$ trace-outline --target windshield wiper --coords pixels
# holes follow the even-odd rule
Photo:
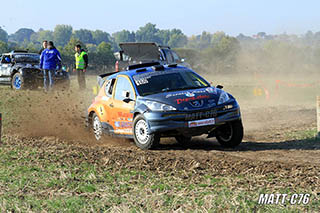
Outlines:
[[[205,88],[208,86],[198,86],[196,87],[185,87],[181,88],[169,89],[164,90],[163,92],[179,91],[183,90],[196,89]]]

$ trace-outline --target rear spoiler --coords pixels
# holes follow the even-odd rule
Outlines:
[[[146,62],[148,63],[144,63],[138,64],[130,65],[125,69],[128,70],[138,69],[140,68],[149,67],[159,65],[161,64],[158,62]]]
[[[108,76],[112,75],[116,73],[119,73],[117,72],[110,72],[112,73],[107,73],[99,75],[98,74],[97,81],[100,88],[102,87],[105,81],[105,79],[104,78]]]

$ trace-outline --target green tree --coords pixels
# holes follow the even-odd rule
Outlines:
[[[111,45],[105,42],[101,42],[98,46],[97,49],[97,53],[99,56],[98,61],[99,59],[99,63],[97,64],[107,65],[112,64],[116,61],[115,60],[111,46]]]
[[[10,35],[10,39],[19,43],[21,43],[25,41],[25,40],[29,42],[32,35],[32,34],[36,33],[31,29],[26,28],[22,28],[20,29],[14,33],[15,34]]]
[[[0,41],[0,54],[8,52],[8,46],[6,42]]]
[[[94,44],[98,45],[102,42],[104,42],[102,41],[109,43],[107,42],[111,43],[112,39],[110,35],[111,34],[109,34],[106,32],[99,30],[95,30],[97,31],[93,31],[92,34],[94,42]]]
[[[167,43],[170,47],[175,48],[184,47],[187,43],[188,41],[187,36],[184,35],[180,29],[172,29],[170,32],[170,38],[168,42]]]
[[[78,39],[84,43],[88,44],[92,44],[95,43],[93,38],[92,33],[90,30],[85,29],[81,29],[79,30],[75,30],[74,33],[74,37]]]
[[[66,45],[69,41],[72,35],[72,26],[68,25],[56,25],[54,29],[53,35],[54,39],[55,42],[57,46],[62,46]]]
[[[144,26],[139,28],[136,33],[136,41],[141,42],[156,42],[160,44],[162,43],[161,39],[158,34],[159,30],[157,27],[156,29],[156,25],[151,23],[148,23]]]
[[[127,30],[121,30],[123,31],[116,32],[111,35],[113,36],[116,43],[118,44],[122,42],[134,42],[136,41],[135,37],[135,33],[133,32],[131,32]]]
[[[8,43],[8,34],[5,30],[0,27],[0,41],[2,41],[6,43],[7,41]]]
[[[157,32],[157,36],[160,38],[161,42],[160,44],[164,45],[168,45],[168,43],[170,39],[171,35],[171,31],[169,30],[160,30]]]
[[[54,40],[53,31],[47,30],[42,30],[38,32],[37,31],[38,36],[37,41],[41,43],[45,40],[49,41],[53,41]]]

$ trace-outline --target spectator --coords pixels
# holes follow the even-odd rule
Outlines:
[[[47,44],[48,44],[47,40],[44,40],[42,43],[42,47],[39,52],[40,56],[43,51],[44,50],[47,48]]]
[[[82,49],[81,48],[81,44],[80,46],[79,44],[75,46],[75,52],[76,50],[75,57],[75,67],[74,72],[77,72],[77,75],[79,87],[81,90],[86,88],[86,84],[85,75],[88,64],[88,56],[86,52]]]
[[[43,71],[44,83],[44,87],[45,91],[52,90],[54,82],[54,74],[58,66],[58,69],[61,69],[61,57],[59,52],[54,46],[53,42],[51,41],[49,41],[46,49],[44,49],[40,57],[40,69],[44,70]],[[47,83],[49,79],[49,85],[47,85],[48,83]]]

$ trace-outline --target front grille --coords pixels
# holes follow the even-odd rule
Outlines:
[[[193,111],[181,113],[176,113],[164,114],[163,117],[169,117],[176,121],[186,121],[199,120],[209,118],[216,118],[214,117],[220,116],[228,112],[229,111],[225,111],[223,107],[219,108],[216,108],[208,110],[203,110]]]

